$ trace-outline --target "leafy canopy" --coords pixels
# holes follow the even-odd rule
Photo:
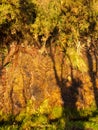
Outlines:
[[[94,40],[98,39],[98,2],[96,1],[90,0],[92,1],[84,0],[75,0],[77,1],[71,0],[11,0],[5,1],[7,0],[1,0],[0,5],[0,35],[1,43],[4,44],[5,42],[10,44],[15,39],[18,43],[22,43],[22,40],[26,40],[33,39],[31,40],[32,42],[35,38],[36,43],[38,43],[41,45],[46,44],[46,43],[50,45],[48,40],[51,39],[51,43],[60,46],[66,55],[66,51],[69,58],[73,58],[75,54],[79,56],[75,56],[81,61],[81,57],[80,55],[82,47],[87,45],[87,42],[83,42],[85,38],[87,39],[92,36]],[[70,51],[67,50],[71,48],[75,48],[70,50],[73,51],[72,55],[71,53],[70,55]],[[78,54],[74,53],[74,52],[74,50],[78,52],[77,49],[80,50]],[[75,63],[74,62],[79,69],[79,62]],[[56,41],[54,42],[52,43],[52,41]],[[9,39],[11,40],[6,40]]]

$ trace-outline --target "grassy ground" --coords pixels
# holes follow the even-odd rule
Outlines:
[[[98,112],[97,110],[92,112],[92,114],[89,110],[90,113],[84,112],[84,114],[83,116],[83,112],[77,112],[73,110],[73,111],[69,109],[65,110],[64,110],[61,108],[58,107],[53,109],[50,114],[48,113],[43,113],[40,110],[35,112],[30,115],[31,114],[27,112],[25,113],[24,111],[18,115],[16,116],[6,116],[2,115],[2,120],[0,122],[0,130],[98,130]],[[42,108],[41,109],[42,111]]]

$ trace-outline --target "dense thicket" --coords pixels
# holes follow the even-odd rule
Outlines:
[[[20,44],[27,40],[29,44],[45,45],[46,44],[50,45],[50,43],[55,44],[61,47],[62,49],[68,56],[71,59],[72,65],[81,69],[81,65],[80,67],[79,64],[81,61],[82,63],[81,58],[79,58],[79,54],[80,54],[82,49],[86,47],[90,47],[92,43],[92,38],[94,42],[96,42],[98,38],[98,2],[94,0],[89,1],[87,0],[53,0],[55,1],[49,0],[11,0],[5,1],[7,0],[1,0],[0,5],[0,44],[3,45],[7,45],[7,46],[13,42],[11,41],[17,41],[17,44]],[[81,60],[74,63],[75,59],[79,59],[80,59]]]
[[[87,121],[89,121],[89,125],[93,126],[97,130],[98,126],[97,119],[98,119],[98,84],[97,80],[98,74],[98,1],[96,0],[0,0],[0,100],[0,128],[3,129],[38,129],[54,129],[52,130],[60,129],[62,130],[67,129],[67,123],[69,129],[75,129],[75,125],[71,122],[76,122],[78,126],[84,128],[84,127],[90,129],[86,125]],[[43,46],[46,51],[44,56],[42,51]],[[22,111],[14,117],[13,113],[18,113],[18,110]],[[47,98],[49,98],[49,102],[51,102],[51,106],[48,107],[48,102]],[[36,112],[35,107],[37,106],[37,102],[39,106]],[[90,107],[90,111],[85,109],[86,107]],[[14,45],[14,49],[11,50],[11,45]],[[66,107],[72,106],[72,110]],[[46,99],[43,103],[44,98],[46,95]],[[6,112],[11,112],[11,115],[10,115]],[[62,99],[64,103],[64,106],[61,101]],[[79,125],[77,121],[79,117]],[[88,73],[80,73],[82,72],[86,72]],[[58,101],[61,106],[58,105]],[[33,106],[34,102],[36,106]],[[93,98],[95,100],[92,102]],[[73,110],[74,107],[76,111]],[[81,126],[81,121],[83,121]],[[54,108],[50,107],[53,106]],[[6,113],[7,115],[3,114]]]

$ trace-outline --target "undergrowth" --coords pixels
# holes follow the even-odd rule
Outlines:
[[[48,101],[46,99],[40,106],[37,110],[34,109],[31,101],[28,102],[27,107],[23,110],[17,115],[5,115],[5,114],[1,112],[0,115],[0,130],[64,130],[79,129],[79,128],[84,130],[87,128],[92,128],[93,130],[97,130],[98,126],[98,110],[93,108],[91,111],[91,109],[79,111],[72,109],[65,107],[67,108],[64,108],[60,106],[55,106],[52,108],[48,105]]]

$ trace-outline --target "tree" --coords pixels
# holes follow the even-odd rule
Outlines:
[[[35,17],[36,17],[34,4],[32,2],[25,0],[24,1],[20,0],[17,0],[13,1],[15,0],[8,1],[2,0],[0,6],[0,18],[1,16],[0,23],[0,32],[1,36],[0,38],[2,39],[1,42],[2,43],[10,44],[13,40],[17,41],[18,44],[22,39],[24,39],[25,37],[25,40],[27,36],[30,35],[30,24],[35,22],[34,21]]]
[[[13,41],[17,41],[17,43],[24,43],[24,41],[32,41],[31,44],[34,44],[33,40],[35,40],[40,46],[44,45],[44,46],[48,43],[49,45],[49,39],[51,39],[51,42],[55,40],[56,41],[51,44],[55,44],[61,47],[65,54],[66,55],[72,59],[73,58],[74,59],[74,57],[78,58],[78,62],[77,63],[73,63],[76,60],[71,60],[73,67],[74,66],[81,70],[79,67],[79,63],[81,62],[81,50],[87,46],[87,40],[91,37],[92,37],[97,40],[98,36],[98,29],[97,25],[98,25],[97,19],[98,15],[98,11],[97,9],[98,3],[94,1],[89,2],[88,0],[84,1],[85,0],[75,0],[77,1],[71,0],[53,0],[55,1],[49,0],[42,0],[44,1],[36,0],[28,0],[30,1],[24,0],[12,0],[8,1],[2,0],[0,6],[0,15],[1,19],[0,20],[0,33],[1,43],[4,44],[4,43],[9,44]],[[69,50],[70,50],[70,48],[72,52],[71,55]]]

